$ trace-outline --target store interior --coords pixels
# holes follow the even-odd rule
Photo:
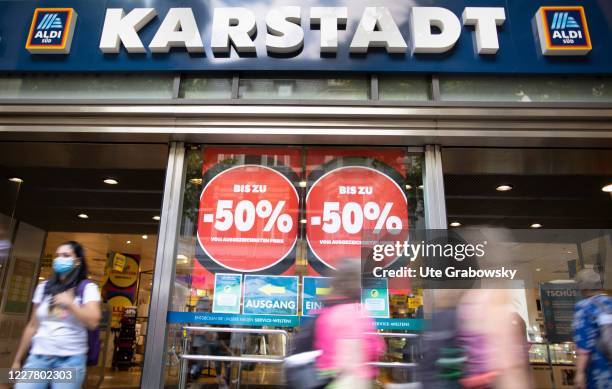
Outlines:
[[[35,283],[45,281],[52,273],[51,264],[58,246],[67,241],[78,241],[85,249],[89,278],[99,286],[103,297],[103,319],[101,325],[102,349],[98,366],[88,369],[87,387],[116,388],[135,388],[140,386],[154,264],[168,150],[167,145],[143,144],[56,143],[11,142],[0,144],[0,199],[0,211],[15,239],[12,263],[31,263],[28,282],[23,284],[24,295],[31,296]],[[6,307],[16,286],[10,282],[16,273],[17,265],[2,267],[8,291],[0,318],[2,323],[15,328],[26,320],[26,312],[10,312]],[[21,334],[14,330],[15,338],[1,342],[9,350]],[[23,249],[28,246],[37,247],[31,253]],[[5,351],[3,361],[11,358],[9,351]]]
[[[448,226],[453,229],[474,229],[505,242],[504,253],[499,262],[516,268],[524,285],[518,290],[514,304],[527,326],[527,336],[531,344],[529,358],[536,388],[573,388],[575,349],[570,336],[564,336],[557,340],[551,339],[553,334],[547,333],[546,306],[556,303],[542,298],[543,287],[570,288],[577,271],[591,267],[602,275],[605,289],[612,290],[612,175],[612,161],[609,150],[586,149],[444,148],[442,152]],[[573,304],[564,309],[565,318],[555,317],[556,321],[564,321],[570,333]]]

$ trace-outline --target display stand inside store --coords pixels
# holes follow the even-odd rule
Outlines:
[[[113,359],[112,366],[117,369],[126,371],[133,366],[133,361],[135,348],[136,334],[136,321],[137,307],[125,307],[122,313],[122,317],[120,321],[120,328],[115,330]]]

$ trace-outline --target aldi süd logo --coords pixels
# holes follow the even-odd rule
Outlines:
[[[540,8],[535,16],[541,48],[544,55],[586,55],[592,48],[585,12],[583,6],[545,6]]]
[[[77,17],[77,14],[73,8],[37,8],[34,12],[26,45],[26,49],[32,53],[39,54],[65,54],[69,53]]]

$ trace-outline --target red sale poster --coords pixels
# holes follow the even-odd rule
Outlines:
[[[406,168],[405,161],[405,149],[390,148],[382,149],[339,149],[320,148],[307,150],[308,182],[305,208],[307,217],[306,237],[308,244],[308,255],[309,263],[315,272],[321,274],[331,274],[338,263],[345,259],[361,260],[362,248],[370,246],[381,239],[405,239],[408,231],[408,210],[405,183]]]
[[[236,272],[256,274],[281,274],[289,272],[295,264],[295,256],[299,227],[299,201],[298,186],[301,174],[301,149],[288,147],[278,148],[243,147],[205,147],[204,152],[202,189],[199,205],[196,254],[199,264],[212,274],[219,272]],[[215,277],[205,277],[207,281]]]

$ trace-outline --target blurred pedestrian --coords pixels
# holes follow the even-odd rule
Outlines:
[[[314,324],[314,348],[322,352],[315,362],[320,375],[331,377],[331,381],[326,388],[356,389],[370,388],[377,372],[374,367],[367,365],[368,362],[375,362],[384,351],[384,343],[379,336],[372,334],[375,330],[374,322],[363,309],[361,303],[361,262],[357,260],[343,260],[338,267],[336,274],[331,284],[331,293],[324,302],[324,306]]]
[[[0,225],[0,275],[2,272],[2,270],[7,268],[9,256],[11,248],[11,244],[10,237],[6,230],[4,230],[2,225]]]
[[[0,225],[0,265],[4,265],[5,261],[8,259],[9,251],[10,253],[11,243],[10,238],[7,232]]]
[[[610,326],[612,323],[610,319],[612,315],[612,298],[604,293],[601,275],[592,269],[583,269],[576,276],[577,287],[584,299],[577,303],[574,314],[573,331],[573,336],[576,347],[576,369],[575,384],[577,389],[607,389],[612,388],[612,362],[606,354],[605,349],[610,347],[610,337],[606,338],[603,330],[605,325]]]
[[[32,301],[34,305],[30,319],[25,329],[12,365],[12,369],[22,369],[22,360],[30,350],[23,368],[28,369],[33,368],[49,371],[72,368],[73,379],[68,384],[50,381],[38,383],[17,383],[16,389],[32,389],[45,388],[49,385],[54,389],[76,389],[81,387],[85,376],[89,347],[88,330],[96,329],[101,318],[100,295],[97,285],[89,280],[83,247],[78,242],[70,241],[58,247],[52,264],[53,274],[49,280],[39,283],[35,291]]]
[[[533,387],[528,364],[528,354],[526,350],[526,333],[523,320],[515,311],[512,305],[512,296],[508,289],[470,289],[463,294],[458,307],[459,330],[458,335],[459,346],[465,350],[467,359],[465,363],[464,377],[460,380],[462,387],[476,389],[525,389]]]
[[[506,288],[487,288],[477,276],[447,277],[445,269],[451,267],[457,270],[480,269],[479,259],[474,255],[468,255],[461,261],[441,255],[428,261],[428,265],[438,270],[442,270],[443,278],[433,277],[424,280],[426,286],[434,291],[435,308],[431,314],[429,327],[423,335],[423,357],[419,368],[420,382],[424,388],[441,389],[463,388],[468,389],[527,389],[533,387],[529,367],[524,320],[516,313],[512,303],[512,296]],[[458,247],[467,243],[462,237],[451,235],[436,238],[433,242],[444,246],[448,244]]]

